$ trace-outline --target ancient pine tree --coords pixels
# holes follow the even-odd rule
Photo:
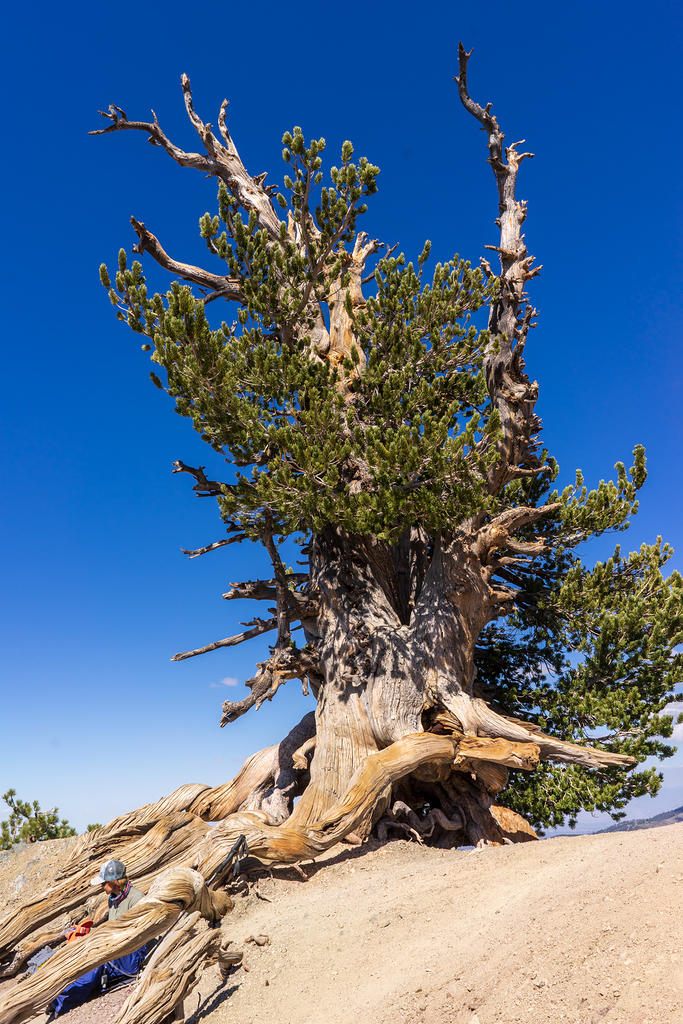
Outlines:
[[[196,493],[216,498],[224,534],[190,557],[249,540],[262,543],[272,564],[271,578],[233,583],[225,599],[252,598],[268,608],[239,634],[175,656],[181,660],[271,634],[270,657],[257,667],[245,699],[223,705],[223,725],[257,709],[290,679],[300,679],[317,703],[281,742],[252,754],[234,779],[214,788],[195,782],[78,838],[54,884],[0,921],[0,977],[19,973],[34,950],[49,942],[62,946],[42,971],[7,991],[0,1024],[20,1024],[83,971],[167,932],[145,974],[140,1005],[124,1004],[117,1024],[160,1020],[180,1001],[208,956],[228,965],[240,959],[206,929],[231,903],[221,892],[235,857],[248,851],[262,863],[292,863],[312,857],[345,838],[396,829],[445,845],[498,843],[533,836],[533,828],[572,819],[581,808],[609,810],[616,818],[630,797],[657,790],[661,778],[653,768],[633,770],[650,756],[670,756],[671,717],[663,713],[682,672],[683,580],[661,574],[672,550],[660,540],[626,556],[620,550],[588,569],[576,551],[587,539],[627,528],[646,476],[644,450],[637,446],[630,470],[617,462],[615,479],[588,490],[581,476],[560,491],[557,464],[541,445],[536,383],[527,376],[523,352],[536,315],[526,292],[537,271],[522,234],[527,205],[516,197],[518,172],[530,154],[508,145],[489,104],[482,107],[468,94],[468,53],[460,45],[457,84],[462,104],[484,131],[498,195],[498,274],[485,258],[477,270],[458,257],[433,265],[428,242],[414,262],[358,229],[379,170],[344,142],[339,165],[323,171],[324,139],[306,140],[299,127],[283,135],[285,174],[282,190],[246,170],[228,128],[224,101],[215,132],[194,110],[189,79],[181,78],[186,108],[202,147],[190,153],[173,144],[158,122],[130,121],[121,107],[110,107],[102,133],[138,131],[178,163],[218,180],[217,211],[199,219],[210,270],[176,260],[144,223],[132,218],[137,251],[172,275],[167,293],[149,295],[141,265],[120,252],[117,272],[100,271],[118,317],[146,339],[158,385],[228,467],[222,474],[176,462],[175,471],[191,475]],[[107,906],[88,896],[93,867],[111,855],[120,857],[147,896],[126,921],[103,923]],[[86,912],[95,918],[95,940],[75,946],[64,943],[64,924]],[[283,563],[283,540],[300,549],[294,570]]]
[[[195,113],[188,77],[181,78],[185,105],[204,152],[184,152],[168,138],[157,121],[139,122],[112,106],[104,133],[140,131],[178,163],[218,179],[217,211],[199,219],[211,270],[173,259],[146,225],[133,218],[137,252],[153,259],[175,278],[166,294],[148,295],[142,266],[120,254],[118,272],[101,276],[121,320],[148,339],[156,382],[229,468],[222,479],[210,479],[203,468],[175,462],[175,471],[191,475],[196,493],[215,496],[226,535],[191,556],[248,539],[262,542],[272,562],[272,578],[235,583],[224,598],[252,598],[272,606],[242,633],[175,656],[189,658],[271,632],[271,657],[257,667],[244,700],[224,703],[223,725],[260,706],[288,679],[299,678],[313,694],[318,706],[286,740],[275,768],[256,778],[241,807],[260,812],[264,823],[305,829],[326,818],[370,756],[400,741],[407,744],[401,779],[387,784],[354,828],[363,836],[386,810],[417,823],[433,809],[427,828],[457,832],[461,840],[501,839],[501,824],[489,809],[497,802],[526,814],[536,824],[554,823],[584,807],[618,809],[632,796],[657,788],[657,773],[623,771],[650,754],[670,752],[657,738],[670,724],[659,715],[681,670],[671,652],[681,626],[681,580],[660,573],[671,551],[659,542],[625,558],[620,552],[588,571],[574,552],[585,539],[627,526],[645,477],[644,451],[637,447],[630,472],[617,463],[617,478],[588,491],[581,478],[561,491],[552,488],[559,469],[540,443],[536,384],[525,372],[524,349],[536,316],[526,291],[537,272],[522,233],[527,204],[517,198],[517,174],[530,153],[506,146],[496,117],[468,95],[466,50],[460,47],[457,83],[461,102],[484,130],[498,193],[498,275],[484,258],[478,270],[457,256],[428,270],[430,244],[413,263],[358,228],[376,186],[378,169],[344,142],[339,165],[323,171],[324,139],[306,140],[298,126],[282,138],[287,172],[282,190],[247,172],[228,129],[224,101],[216,132]],[[456,738],[457,754],[439,765],[422,758],[420,737],[430,733]],[[305,571],[291,571],[280,558],[280,542],[295,536],[305,557]],[[488,308],[486,327],[475,315]]]

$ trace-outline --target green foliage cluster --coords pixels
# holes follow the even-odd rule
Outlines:
[[[38,801],[27,802],[17,798],[15,789],[10,789],[1,797],[10,809],[9,819],[0,822],[0,849],[9,850],[15,843],[61,838],[76,835],[76,830],[70,826],[67,820],[59,818],[58,808],[42,811]]]
[[[256,537],[267,519],[279,534],[322,529],[327,523],[392,540],[414,521],[434,532],[463,519],[485,502],[480,473],[494,459],[494,447],[476,443],[497,437],[500,422],[487,397],[482,361],[487,334],[471,324],[471,317],[494,297],[498,286],[458,257],[436,266],[429,282],[422,281],[428,245],[415,266],[402,256],[379,259],[375,270],[376,292],[356,320],[357,334],[367,366],[362,374],[352,373],[362,354],[354,349],[343,367],[309,357],[316,323],[321,313],[329,326],[329,296],[342,284],[358,216],[365,211],[364,198],[375,192],[378,169],[363,158],[353,165],[351,143],[343,143],[341,165],[331,169],[332,186],[320,188],[315,215],[316,232],[302,249],[282,226],[278,241],[258,227],[254,211],[244,217],[223,182],[218,189],[218,214],[200,218],[200,230],[211,252],[223,261],[244,295],[235,323],[211,327],[203,299],[194,296],[190,287],[174,283],[166,294],[150,296],[140,262],[129,265],[122,249],[114,282],[104,264],[100,275],[120,318],[152,342],[152,360],[167,373],[165,385],[153,371],[153,383],[168,390],[179,414],[189,417],[202,438],[234,467],[233,479],[225,482],[218,502],[225,522]],[[299,129],[284,135],[285,158],[294,168],[294,177],[284,177],[289,206],[298,216],[319,181],[323,138],[306,147]],[[348,486],[360,462],[367,482],[362,489]],[[339,386],[343,375],[350,377],[346,399]]]
[[[477,649],[478,687],[505,711],[531,721],[560,738],[645,758],[670,756],[671,717],[661,713],[683,677],[683,662],[675,649],[683,640],[683,585],[679,574],[661,574],[673,552],[659,540],[626,557],[617,547],[612,557],[590,569],[574,554],[578,544],[628,527],[646,477],[644,449],[636,448],[631,470],[617,462],[615,479],[588,490],[581,475],[562,491],[551,489],[560,471],[546,452],[544,474],[515,480],[491,497],[481,482],[495,459],[501,423],[487,393],[482,359],[490,338],[476,316],[497,298],[499,283],[456,256],[426,274],[430,243],[413,263],[393,253],[377,258],[365,305],[346,307],[358,343],[341,366],[314,356],[317,325],[330,323],[330,298],[347,285],[350,248],[368,197],[376,191],[378,169],[363,158],[354,164],[351,143],[343,143],[340,166],[331,168],[329,184],[323,184],[324,138],[307,142],[297,127],[283,138],[287,174],[277,201],[290,215],[275,239],[221,182],[216,213],[200,217],[200,236],[243,294],[234,323],[210,324],[205,298],[175,281],[165,294],[149,294],[140,262],[130,265],[122,249],[114,279],[103,264],[100,276],[120,319],[145,338],[155,369],[151,379],[172,397],[176,409],[232,468],[217,499],[226,528],[257,538],[267,522],[277,536],[307,535],[328,525],[394,542],[408,526],[419,524],[431,535],[455,530],[475,512],[491,515],[522,505],[549,506],[541,522],[518,532],[519,540],[534,541],[542,533],[549,548],[530,562],[501,569],[500,582],[519,588],[515,610],[483,630]],[[585,809],[611,810],[616,818],[629,798],[658,789],[662,777],[654,770],[593,772],[574,766],[544,764],[536,773],[514,777],[503,798],[539,826],[555,825]]]
[[[625,557],[617,544],[612,557],[589,568],[569,550],[554,550],[551,565],[535,566],[523,600],[503,624],[490,624],[480,638],[477,661],[479,683],[509,713],[535,723],[545,732],[566,740],[633,756],[640,764],[649,758],[672,757],[675,748],[663,741],[672,734],[673,716],[663,713],[683,678],[683,655],[675,649],[683,643],[683,580],[677,571],[665,577],[661,571],[674,553],[660,538]],[[609,811],[616,820],[630,799],[646,794],[656,795],[663,776],[653,767],[627,773],[615,768],[593,773],[575,765],[543,763],[533,774],[519,773],[505,793],[505,802],[541,827],[575,822],[578,811]]]

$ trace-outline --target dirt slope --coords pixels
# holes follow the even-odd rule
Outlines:
[[[225,925],[238,947],[251,935],[266,934],[269,945],[244,944],[246,970],[238,970],[221,989],[216,971],[205,973],[201,992],[186,999],[185,1012],[211,1024],[350,1024],[354,1022],[421,1024],[562,1024],[566,1023],[679,1024],[683,1019],[683,823],[647,831],[564,838],[474,852],[433,850],[402,841],[329,855],[317,864],[303,866],[309,880],[303,881],[291,870],[281,870],[258,882],[258,892],[240,903]],[[102,999],[63,1017],[65,1024],[99,1024],[110,1016]],[[11,884],[4,863],[0,879],[0,898]]]

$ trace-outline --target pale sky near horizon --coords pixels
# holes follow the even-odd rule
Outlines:
[[[596,558],[607,554],[617,539],[627,551],[661,535],[678,549],[670,566],[683,571],[681,385],[681,141],[675,100],[680,95],[679,6],[671,2],[552,5],[532,0],[520,9],[498,0],[485,5],[381,3],[286,8],[267,1],[254,10],[209,2],[196,7],[121,3],[114,9],[78,2],[68,5],[12,5],[5,17],[4,56],[7,155],[3,163],[6,241],[2,251],[5,394],[1,405],[5,491],[2,610],[3,714],[0,730],[0,788],[59,809],[78,829],[136,807],[190,780],[217,784],[231,777],[250,753],[281,738],[313,703],[292,680],[271,703],[220,731],[220,701],[237,697],[267,648],[264,640],[172,665],[172,654],[234,633],[259,607],[220,601],[229,581],[258,576],[266,561],[254,545],[227,548],[189,562],[180,552],[221,537],[214,502],[195,499],[186,476],[170,474],[172,460],[211,465],[212,455],[148,380],[149,365],[138,338],[117,323],[98,279],[98,265],[135,241],[128,218],[144,220],[176,258],[199,262],[208,257],[196,227],[199,215],[215,207],[215,184],[179,167],[135,132],[91,139],[86,132],[103,124],[96,111],[119,103],[131,118],[147,119],[152,106],[169,135],[190,149],[196,144],[182,105],[178,76],[189,73],[199,114],[213,123],[227,94],[231,129],[248,169],[282,180],[281,133],[296,124],[328,139],[327,167],[347,137],[383,171],[363,227],[416,257],[428,237],[436,260],[459,252],[476,263],[495,236],[496,197],[482,133],[460,107],[454,82],[459,38],[475,50],[469,72],[471,92],[491,102],[509,139],[524,138],[536,157],[522,166],[519,192],[529,202],[526,242],[545,269],[531,288],[541,318],[526,348],[527,370],[539,383],[545,443],[561,465],[560,483],[572,482],[577,465],[593,485],[642,442],[647,448],[649,477],[631,531],[590,547]],[[633,801],[628,817],[646,817],[683,804],[683,726],[677,727],[677,757],[661,764],[666,783],[658,798]],[[580,822],[593,829],[610,823],[604,817]]]

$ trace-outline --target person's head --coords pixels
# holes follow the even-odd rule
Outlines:
[[[109,896],[117,896],[122,892],[127,883],[126,867],[121,861],[113,859],[106,862],[100,870],[99,875],[91,880],[91,885],[95,886],[100,885]]]

